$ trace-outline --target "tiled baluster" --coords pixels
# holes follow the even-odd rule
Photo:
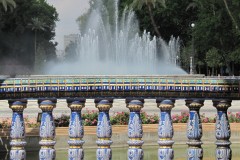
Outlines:
[[[127,142],[129,146],[128,153],[128,160],[143,160],[143,151],[142,146],[144,142],[142,139],[143,133],[142,125],[142,121],[140,115],[141,108],[143,108],[143,105],[144,101],[136,100],[131,100],[128,104],[128,100],[126,100],[127,105],[127,109],[128,107],[130,111],[130,114],[128,126],[128,133],[129,141]]]
[[[112,151],[110,147],[110,146],[112,143],[111,139],[112,133],[112,127],[110,123],[109,111],[112,106],[113,99],[105,100],[99,100],[97,99],[95,100],[96,108],[100,109],[99,110],[98,120],[97,129],[97,135],[98,139],[96,142],[98,146],[98,148],[96,152],[97,160],[111,160],[112,158]]]
[[[201,146],[202,144],[201,138],[202,136],[202,126],[200,117],[199,112],[200,109],[203,105],[204,101],[200,100],[186,100],[186,105],[189,109],[189,116],[187,129],[187,133],[188,143],[187,141],[188,147],[188,160],[201,160],[203,157],[203,150]]]
[[[26,145],[25,136],[25,128],[23,116],[23,111],[26,107],[27,101],[25,100],[9,100],[9,107],[13,110],[11,127],[10,134],[11,140],[10,145],[12,146],[10,152],[10,160],[25,160],[26,158],[26,152],[24,146]]]
[[[231,106],[231,100],[213,100],[213,104],[215,108],[216,106],[217,111],[216,128],[216,140],[217,138],[216,145],[217,145],[216,152],[216,159],[219,160],[230,160],[232,156],[231,153],[231,149],[230,147],[231,143],[229,140],[231,136],[231,132],[229,123],[227,113],[228,108]]]
[[[56,144],[55,137],[55,126],[53,117],[52,112],[53,110],[56,106],[56,99],[40,99],[39,101],[38,99],[39,107],[42,111],[41,121],[40,128],[40,132],[39,134],[41,138],[41,140],[39,143],[41,146],[41,148],[39,152],[39,159],[42,160],[54,160],[56,156],[54,145]]]
[[[158,159],[161,160],[172,160],[174,157],[174,152],[172,148],[172,146],[174,143],[174,141],[172,139],[174,132],[173,133],[173,128],[171,116],[171,111],[174,106],[175,101],[173,100],[169,100],[157,99],[156,101],[161,112],[160,111],[158,133],[159,138],[158,145],[159,143],[158,155]]]
[[[68,159],[71,160],[83,160],[84,158],[84,152],[82,148],[82,146],[84,143],[84,141],[82,139],[84,135],[84,131],[83,124],[81,116],[81,111],[85,106],[85,99],[67,99],[68,106],[71,110],[71,114],[69,126],[69,135],[70,139],[68,142],[68,143],[70,147],[68,151]]]

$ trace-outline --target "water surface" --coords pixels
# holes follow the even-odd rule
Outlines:
[[[145,146],[143,147],[144,151],[144,159],[147,160],[156,160],[158,159],[157,154],[158,146]],[[174,145],[174,151],[175,153],[174,160],[186,160],[187,156],[186,158],[187,145]],[[127,160],[127,147],[122,147],[124,148],[112,148],[112,152],[113,154],[112,159],[115,160]],[[211,160],[215,159],[215,150],[216,146],[213,144],[209,144],[211,145],[203,145],[204,153],[204,155],[203,160]],[[96,149],[85,149],[85,160],[96,160]],[[231,145],[232,151],[232,158],[233,160],[238,159],[239,156],[240,158],[240,154],[239,150],[240,146],[239,144],[233,144]],[[68,158],[67,153],[67,149],[65,150],[57,150],[56,160],[67,160]],[[27,155],[27,160],[34,160],[38,159],[38,152],[28,152]],[[0,155],[3,159],[6,155]],[[5,160],[9,159],[6,157]]]

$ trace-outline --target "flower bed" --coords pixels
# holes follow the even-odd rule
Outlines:
[[[112,125],[126,125],[128,124],[129,116],[129,112],[116,112],[110,117],[110,121]],[[82,118],[85,126],[96,126],[98,121],[98,111],[92,110],[93,111],[87,110],[87,112],[82,114]],[[157,124],[159,121],[159,116],[155,114],[153,115],[149,115],[145,112],[141,112],[140,115],[141,115],[142,123],[145,124]],[[180,113],[182,114],[174,114],[172,115],[172,119],[173,123],[187,123],[189,117],[189,113],[188,111],[184,111]],[[68,127],[69,123],[70,116],[66,115],[61,115],[60,117],[56,117],[54,118],[56,127]],[[25,127],[30,128],[36,128],[41,124],[36,122],[38,121],[34,118],[28,118],[26,115],[24,118],[25,123]],[[240,111],[235,114],[228,112],[228,118],[230,123],[239,123],[240,121]],[[202,123],[215,123],[216,121],[216,117],[206,117],[204,113],[200,115]],[[4,119],[0,119],[0,128],[10,128],[11,124],[11,120],[10,118],[6,118]]]

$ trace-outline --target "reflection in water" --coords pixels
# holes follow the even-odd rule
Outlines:
[[[158,159],[157,154],[158,147],[157,145],[155,146],[145,146],[143,147],[144,151],[144,159],[149,160],[154,160]],[[188,157],[186,157],[187,149],[187,145],[174,145],[174,159],[177,160],[184,160]],[[127,160],[127,147],[122,147],[124,148],[112,148],[113,152],[112,160]],[[212,144],[210,145],[203,145],[204,153],[204,160],[211,160],[215,159],[215,150],[216,146]],[[96,149],[84,149],[85,153],[85,158],[83,159],[90,160],[96,160]],[[239,158],[236,158],[240,156],[239,148],[239,144],[233,144],[231,145],[232,151],[232,159],[237,159]],[[67,151],[66,149],[64,150],[57,150],[56,160],[64,160],[68,159]],[[38,159],[38,152],[27,152],[27,160],[34,160]],[[9,159],[8,154],[6,154],[0,153],[1,160],[7,160]]]

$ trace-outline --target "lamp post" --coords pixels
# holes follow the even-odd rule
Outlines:
[[[194,66],[194,57],[195,53],[194,44],[194,39],[193,30],[192,33],[192,52],[190,58],[190,74],[194,74],[194,69],[195,71]],[[194,25],[196,24],[192,23],[191,24],[192,29],[196,26]]]
[[[180,65],[179,64],[179,56],[177,54],[175,62],[176,66]]]

